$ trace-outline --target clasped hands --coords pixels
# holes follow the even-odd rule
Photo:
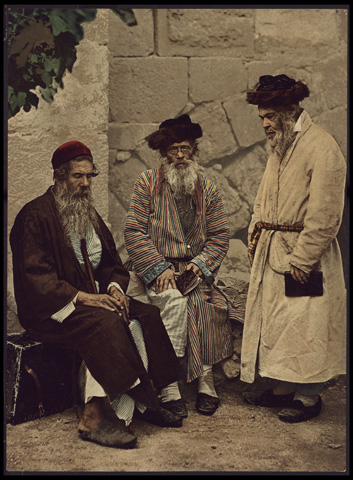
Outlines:
[[[167,290],[170,284],[173,289],[177,289],[175,278],[175,274],[173,268],[169,267],[157,277],[154,283],[155,291],[158,294],[162,292]],[[199,267],[193,263],[189,263],[186,268],[186,270],[193,270],[198,277],[202,278],[203,274]]]
[[[98,308],[103,308],[110,311],[116,311],[123,319],[126,323],[130,323],[129,316],[129,310],[130,298],[123,293],[115,286],[111,286],[108,294],[91,294],[80,291],[77,297],[76,304],[90,306]]]

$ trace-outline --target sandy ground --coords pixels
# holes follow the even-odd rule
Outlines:
[[[319,417],[299,424],[282,423],[277,416],[278,410],[246,405],[241,396],[242,391],[254,388],[255,384],[250,386],[237,379],[224,381],[218,388],[221,404],[216,413],[210,417],[199,415],[195,408],[195,385],[182,386],[183,395],[188,402],[189,417],[184,420],[182,428],[162,428],[137,420],[132,421],[134,432],[138,439],[137,446],[131,450],[109,448],[81,440],[77,433],[77,410],[73,408],[60,413],[14,426],[6,425],[4,475],[29,474],[36,472],[54,472],[69,473],[88,472],[124,474],[129,472],[151,474],[155,472],[166,475],[185,473],[193,475],[202,472],[225,474],[257,472],[324,472],[349,475],[346,452],[347,425],[346,420],[346,377],[339,377],[337,381],[327,386],[322,395],[323,409]]]

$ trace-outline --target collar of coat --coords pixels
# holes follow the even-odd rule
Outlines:
[[[202,197],[203,191],[200,177],[199,174],[196,182],[194,191],[192,195],[192,198],[195,204],[196,208],[196,214],[197,216],[201,216],[202,208]],[[161,189],[164,182],[167,183],[167,181],[165,177],[165,174],[163,165],[159,168],[158,172],[156,188],[156,193],[159,194]]]

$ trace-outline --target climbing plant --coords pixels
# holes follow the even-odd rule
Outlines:
[[[39,96],[33,91],[38,91],[41,97],[48,102],[52,102],[55,94],[59,88],[63,88],[63,77],[66,71],[71,72],[77,57],[76,47],[82,39],[85,34],[81,23],[93,21],[96,17],[97,9],[89,8],[30,8],[8,7],[6,11],[8,58],[7,78],[8,82],[8,118],[15,116],[22,108],[27,112],[33,107],[38,108]],[[138,25],[133,10],[110,8],[128,26]]]

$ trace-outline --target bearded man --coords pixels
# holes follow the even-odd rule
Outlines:
[[[202,136],[202,130],[199,124],[191,122],[190,116],[186,114],[174,119],[168,119],[161,123],[158,130],[146,138],[150,149],[159,150],[162,160],[161,168],[144,171],[138,178],[135,184],[125,227],[125,245],[134,271],[145,287],[150,302],[160,308],[162,319],[178,357],[187,357],[187,383],[197,379],[198,385],[196,408],[200,414],[211,415],[218,409],[219,401],[213,378],[213,365],[233,354],[230,318],[241,316],[241,303],[238,309],[228,302],[215,285],[215,277],[229,247],[229,227],[223,204],[218,189],[214,183],[199,173],[196,158],[198,147],[196,140]],[[163,407],[185,418],[188,413],[177,382],[172,386],[162,389],[160,399]],[[186,275],[186,290],[180,283]],[[192,277],[189,284],[188,276]]]
[[[257,375],[275,380],[273,388],[265,391],[249,391],[242,394],[248,403],[268,407],[280,407],[279,418],[286,422],[302,422],[319,415],[322,407],[321,393],[327,381],[345,372],[345,360],[346,293],[340,249],[336,237],[342,220],[345,192],[346,162],[335,140],[326,131],[314,124],[307,112],[298,103],[310,95],[306,85],[285,75],[261,76],[257,88],[246,95],[248,103],[256,105],[267,137],[268,161],[255,201],[254,210],[249,228],[249,256],[252,267],[247,301],[243,335],[241,366],[241,381],[252,383]]]
[[[57,148],[52,157],[54,184],[41,196],[26,204],[17,215],[10,236],[13,258],[14,285],[20,323],[33,339],[75,349],[83,359],[81,372],[84,382],[85,407],[78,426],[79,435],[82,439],[117,448],[132,448],[138,440],[129,427],[134,414],[148,422],[167,427],[181,427],[182,419],[161,408],[158,401],[159,389],[179,379],[179,363],[156,307],[144,304],[125,295],[129,281],[129,273],[122,264],[111,233],[94,207],[90,188],[93,176],[98,175],[90,149],[80,141],[70,141]],[[111,422],[105,415],[106,398],[121,421]]]

